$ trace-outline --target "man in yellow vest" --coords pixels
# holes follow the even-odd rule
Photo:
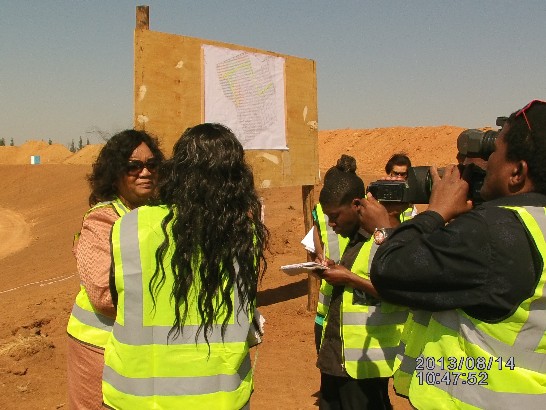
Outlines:
[[[411,161],[407,154],[403,153],[395,153],[390,157],[385,166],[385,171],[387,176],[398,179],[404,180],[408,179],[409,168],[411,168]],[[400,213],[400,221],[403,222],[410,219],[418,213],[417,208],[412,204],[408,204],[408,207],[404,211]]]
[[[409,400],[417,409],[543,409],[546,401],[546,273],[544,261],[546,256],[546,174],[543,167],[546,162],[546,103],[535,100],[509,117],[492,147],[482,142],[481,157],[488,161],[487,172],[481,194],[485,202],[475,207],[467,200],[468,186],[455,166],[447,167],[442,180],[434,170],[433,190],[428,210],[418,215],[395,230],[376,253],[371,270],[371,279],[380,296],[385,300],[432,312],[428,326],[418,334],[420,354],[417,358],[409,385]]]
[[[316,260],[330,260],[337,264],[343,254],[349,240],[350,239],[337,234],[330,225],[328,216],[325,214],[319,201],[315,206],[312,212],[314,227],[313,236],[315,252],[311,253],[311,257]],[[331,297],[332,287],[327,281],[321,280],[314,328],[316,349],[318,354],[322,338],[324,318],[327,313]],[[356,172],[357,165],[354,157],[343,154],[339,159],[336,166],[330,169],[334,170],[337,169],[350,170]],[[324,178],[324,185],[330,185],[329,178],[335,177],[336,172],[328,170]]]
[[[391,404],[388,395],[388,379],[393,373],[394,359],[398,351],[400,334],[407,315],[407,309],[379,301],[368,277],[369,267],[377,247],[370,233],[361,229],[358,211],[360,198],[364,195],[364,184],[356,174],[354,166],[345,167],[338,162],[337,166],[330,169],[320,196],[320,204],[334,233],[349,239],[339,264],[324,270],[319,274],[331,287],[331,293],[324,320],[324,327],[317,365],[321,372],[320,409],[391,409]]]

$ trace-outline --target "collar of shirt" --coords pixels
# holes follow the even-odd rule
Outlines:
[[[481,206],[487,207],[492,206],[539,206],[546,207],[546,195],[539,193],[533,192],[529,192],[531,193],[526,193],[508,196],[484,202]]]
[[[371,234],[370,234],[362,228],[359,228],[358,230],[350,240],[349,242],[349,246],[353,246],[357,243],[362,242],[364,242],[371,238]]]

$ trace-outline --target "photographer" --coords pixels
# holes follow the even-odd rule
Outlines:
[[[411,161],[408,156],[404,153],[397,153],[392,155],[385,165],[385,169],[386,175],[393,177],[401,177],[407,180],[408,174],[408,170],[411,166]]]
[[[455,166],[447,167],[441,181],[434,168],[432,174],[434,182],[428,210],[397,228],[377,251],[371,269],[371,281],[384,300],[413,308],[434,312],[422,340],[421,356],[411,378],[409,397],[412,405],[420,409],[455,408],[543,408],[546,391],[546,311],[544,257],[546,250],[544,235],[546,228],[546,169],[546,102],[534,101],[509,117],[495,142],[495,149],[488,159],[486,177],[480,194],[486,202],[473,208],[468,198],[468,185]],[[374,197],[369,197],[366,206],[360,208],[361,220],[376,209]]]
[[[409,157],[404,153],[397,153],[392,155],[388,161],[385,166],[385,171],[387,176],[396,180],[402,180],[406,181],[408,178],[409,169],[411,168],[411,161]],[[412,218],[418,213],[417,208],[412,204],[408,203],[406,208],[401,211],[399,217],[401,223]]]

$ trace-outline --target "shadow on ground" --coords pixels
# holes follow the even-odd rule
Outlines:
[[[257,303],[258,307],[263,306],[267,306],[297,298],[307,294],[307,279],[302,279],[300,281],[285,285],[276,288],[258,291],[257,298]]]

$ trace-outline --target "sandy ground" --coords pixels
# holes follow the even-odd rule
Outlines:
[[[0,147],[0,170],[3,180],[0,199],[0,309],[2,316],[0,331],[0,409],[66,409],[65,353],[66,347],[66,325],[78,286],[75,261],[71,253],[73,236],[80,228],[82,216],[87,209],[88,187],[84,179],[101,146],[89,146],[74,155],[61,145],[50,146],[42,142],[30,142],[20,147]],[[253,409],[315,409],[319,385],[319,373],[315,366],[316,354],[314,350],[313,331],[314,312],[307,311],[307,278],[303,276],[287,276],[279,270],[280,265],[304,261],[306,256],[300,241],[304,234],[301,187],[289,187],[264,190],[266,223],[271,231],[271,251],[268,258],[269,268],[261,284],[258,300],[262,312],[267,319],[265,341],[259,348],[252,405]],[[358,163],[358,172],[367,183],[382,174],[385,162],[392,153],[405,150],[416,165],[432,164],[441,166],[454,161],[456,150],[455,141],[462,127],[431,127],[320,131],[319,136],[320,168],[322,175],[344,153],[355,156]],[[395,410],[411,409],[406,400],[393,394]],[[41,155],[42,165],[29,165],[30,155]],[[317,197],[321,186],[316,186],[315,193]]]

